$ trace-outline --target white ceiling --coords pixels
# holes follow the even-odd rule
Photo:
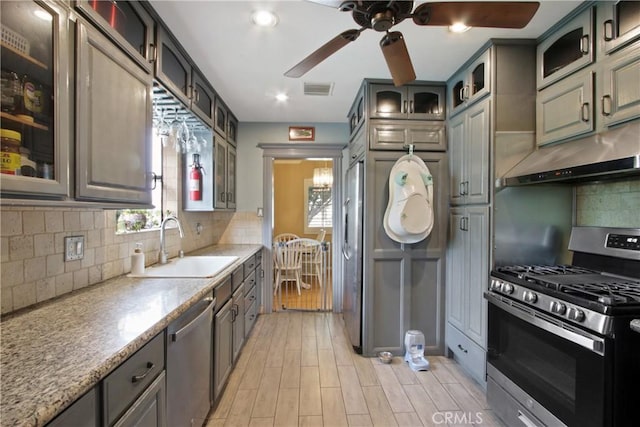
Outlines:
[[[283,73],[296,64],[316,49],[343,31],[359,27],[348,13],[307,1],[243,1],[185,1],[149,0],[152,5],[240,121],[304,123],[335,122],[346,122],[346,116],[363,78],[391,78],[378,43],[383,35],[372,30],[364,31],[356,41],[347,45],[299,79],[284,77]],[[577,0],[551,1],[542,0],[540,7],[528,26],[520,30],[474,28],[464,34],[451,34],[443,27],[416,26],[409,18],[395,26],[394,30],[403,32],[418,80],[445,81],[490,38],[536,38],[581,3]],[[266,8],[278,14],[279,22],[275,28],[258,28],[251,23],[251,13],[258,8]],[[333,93],[328,97],[304,96],[303,82],[334,84]],[[278,92],[284,92],[290,97],[287,102],[276,101],[274,97]]]

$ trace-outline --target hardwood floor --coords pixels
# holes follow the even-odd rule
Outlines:
[[[354,353],[345,333],[341,315],[328,313],[281,312],[260,316],[241,353],[218,405],[211,411],[206,427],[225,426],[456,426],[503,426],[489,408],[483,390],[466,375],[453,360],[442,357],[428,357],[431,366],[429,371],[413,372],[400,357],[395,357],[390,365],[383,364],[376,358],[365,358]]]

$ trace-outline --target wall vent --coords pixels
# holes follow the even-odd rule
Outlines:
[[[333,83],[314,83],[304,82],[304,94],[314,96],[327,96],[331,95],[333,87]]]

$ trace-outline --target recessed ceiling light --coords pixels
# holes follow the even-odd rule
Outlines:
[[[273,27],[277,25],[278,21],[278,17],[273,12],[265,10],[259,10],[252,13],[252,21],[255,25],[263,27]]]
[[[289,96],[284,93],[280,93],[275,96],[276,100],[283,102],[287,100],[288,100]]]
[[[52,21],[53,17],[48,13],[42,10],[38,9],[34,11],[34,15],[41,19],[45,21]]]
[[[459,22],[453,24],[448,27],[450,32],[457,33],[462,33],[467,31],[472,27],[468,26],[467,26],[463,23]]]

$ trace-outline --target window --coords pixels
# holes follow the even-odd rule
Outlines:
[[[159,228],[162,220],[162,179],[157,179],[153,181],[152,202],[154,209],[125,209],[116,211],[116,233],[123,233],[139,231],[149,229]],[[153,134],[152,153],[152,169],[157,177],[162,177],[162,168],[163,144],[160,136],[154,130]]]
[[[304,189],[305,217],[304,230],[305,234],[311,234],[316,233],[323,229],[330,233],[332,228],[332,188],[329,186],[313,186],[313,179],[304,179]]]

